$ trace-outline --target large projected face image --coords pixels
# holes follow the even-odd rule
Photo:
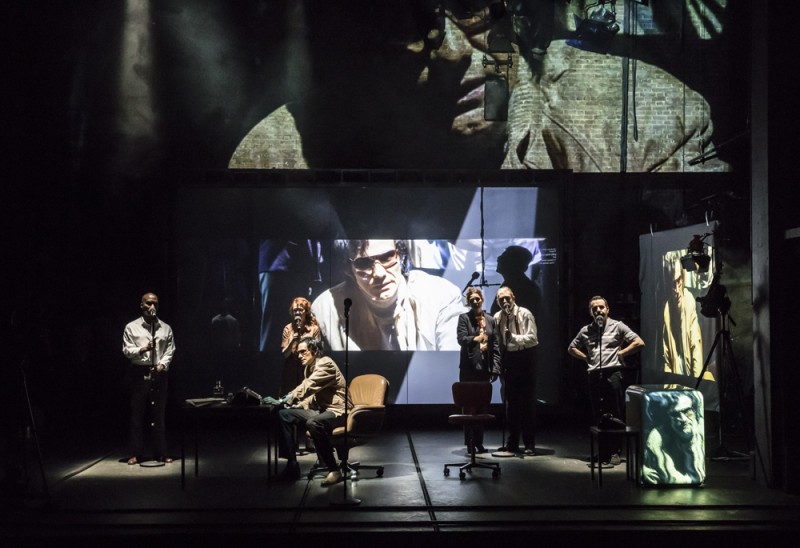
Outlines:
[[[640,236],[642,304],[642,335],[656,342],[643,352],[644,376],[648,382],[676,383],[693,388],[699,384],[706,397],[706,403],[713,408],[718,404],[717,389],[714,383],[718,375],[717,355],[710,355],[718,323],[716,318],[702,315],[700,302],[711,289],[716,265],[711,226],[699,225],[691,227]],[[706,234],[705,255],[709,257],[708,268],[699,268],[688,254],[687,244],[696,236]]]
[[[620,38],[610,52],[600,50],[590,37],[575,39],[576,25],[590,7],[583,1],[533,2],[394,0],[355,3],[347,9],[327,0],[305,0],[295,9],[289,67],[293,69],[286,81],[288,102],[275,108],[243,133],[228,163],[229,168],[350,169],[570,169],[577,172],[728,171],[731,166],[715,156],[698,163],[688,161],[708,150],[715,135],[707,99],[676,75],[703,69],[692,66],[673,66],[692,46],[713,52],[692,26],[703,22],[687,19],[683,2],[617,4],[616,19],[633,21],[628,33],[647,35],[634,49],[637,70],[635,124],[614,122],[627,103],[622,60],[632,53]],[[687,47],[686,36],[694,36],[696,41]]]
[[[663,310],[662,341],[661,355],[664,371],[697,378],[702,372],[705,357],[702,332],[699,321],[695,294],[702,290],[700,286],[706,284],[708,277],[698,273],[686,271],[681,262],[681,256],[685,255],[685,250],[667,251],[662,257],[662,266],[668,294]],[[713,380],[713,372],[707,371],[703,373],[706,379]]]
[[[462,292],[454,282],[466,280],[470,287],[484,285],[488,295],[493,294],[501,283],[512,283],[529,308],[538,310],[540,287],[538,281],[527,278],[527,272],[539,269],[542,258],[537,238],[509,240],[336,240],[333,245],[334,255],[338,254],[339,272],[344,280],[323,293],[313,301],[312,310],[321,328],[322,335],[330,350],[380,350],[455,351],[460,349],[456,336],[457,317],[467,310]],[[513,253],[519,257],[517,271],[521,275],[514,278],[514,269],[503,267],[502,255],[508,259]],[[478,260],[482,251],[484,264]],[[487,261],[490,272],[485,272]],[[483,276],[478,270],[484,267]]]
[[[642,467],[642,482],[647,485],[700,484],[705,480],[705,457],[704,408],[702,394],[696,391],[666,391],[650,393],[644,409],[645,417],[642,427],[642,434],[645,442]]]
[[[518,304],[534,312],[541,335],[540,399],[554,402],[558,396],[557,338],[558,320],[558,190],[550,188],[379,189],[247,189],[233,199],[220,199],[226,190],[185,190],[186,215],[199,223],[181,222],[180,237],[183,299],[188,314],[200,295],[224,299],[227,289],[250,284],[250,296],[240,299],[239,312],[249,309],[250,336],[243,329],[243,343],[256,353],[241,382],[271,395],[292,387],[298,373],[291,365],[291,346],[294,336],[320,336],[327,354],[340,364],[348,366],[350,376],[378,372],[389,380],[391,403],[451,403],[450,385],[459,378],[458,319],[469,310],[464,293],[469,286],[482,289],[486,314],[498,311],[495,295],[502,284],[513,288]],[[198,275],[225,275],[226,254],[244,245],[250,250],[251,279],[201,280]],[[204,216],[202,209],[221,205],[240,211],[236,221],[214,226],[214,219],[230,219],[225,215]],[[202,317],[211,313],[196,311]]]
[[[320,324],[324,339],[331,350],[458,350],[455,335],[455,322],[462,309],[460,290],[446,279],[427,273],[409,260],[409,248],[425,247],[429,241],[374,240],[336,240],[334,248],[339,254],[344,280],[319,296],[313,303],[312,310]],[[441,263],[446,257],[439,256],[437,262]],[[438,242],[430,242],[435,248]],[[444,250],[448,244],[443,241]],[[346,332],[349,327],[349,340]]]

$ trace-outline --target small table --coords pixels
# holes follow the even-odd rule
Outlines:
[[[639,427],[627,426],[624,428],[603,428],[596,426],[590,426],[590,458],[591,478],[593,483],[595,476],[595,462],[597,462],[598,480],[598,486],[602,488],[602,464],[600,461],[600,445],[602,437],[616,435],[624,438],[626,447],[626,479],[638,482],[640,465],[639,462]]]
[[[181,488],[185,488],[185,449],[186,427],[191,422],[194,434],[194,477],[199,476],[199,426],[201,421],[215,420],[234,421],[256,420],[266,423],[265,434],[267,451],[267,480],[271,479],[273,472],[277,473],[278,459],[278,451],[276,419],[274,413],[276,406],[266,404],[247,406],[231,405],[224,401],[201,405],[193,405],[188,401],[181,407]]]

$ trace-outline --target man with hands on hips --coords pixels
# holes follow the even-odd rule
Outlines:
[[[590,315],[593,321],[582,328],[568,347],[568,353],[573,357],[585,362],[589,373],[590,393],[595,421],[598,425],[603,415],[610,413],[617,418],[623,418],[625,384],[630,384],[630,376],[636,372],[633,368],[626,367],[625,358],[630,355],[639,352],[645,343],[635,332],[622,322],[609,317],[610,309],[606,300],[601,296],[595,296],[590,299],[589,306]]]
[[[590,298],[589,311],[592,321],[580,330],[568,347],[569,355],[587,363],[589,390],[592,408],[593,423],[598,426],[609,424],[619,427],[624,425],[624,406],[625,390],[632,383],[636,373],[636,368],[626,366],[625,358],[630,355],[639,352],[645,343],[633,330],[624,323],[609,317],[610,308],[606,299],[600,295]],[[610,448],[600,447],[600,463],[619,464],[619,445]]]

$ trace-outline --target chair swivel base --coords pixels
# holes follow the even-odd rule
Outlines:
[[[488,461],[484,462],[479,462],[476,460],[474,452],[472,452],[470,461],[466,462],[444,464],[443,476],[449,476],[450,472],[449,467],[459,467],[459,479],[462,480],[466,479],[466,473],[472,473],[472,468],[482,468],[492,470],[492,478],[498,478],[501,473],[500,463]]]
[[[384,473],[384,466],[380,465],[372,465],[362,464],[357,461],[352,462],[340,461],[339,468],[343,475],[348,474],[351,480],[357,480],[360,470],[376,470],[376,477],[383,477]],[[307,479],[311,480],[318,474],[328,474],[328,469],[317,461],[312,467],[307,475]]]

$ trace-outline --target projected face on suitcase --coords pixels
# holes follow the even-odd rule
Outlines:
[[[675,484],[701,484],[705,477],[704,425],[703,416],[703,398],[700,392],[693,390],[663,390],[646,392],[643,396],[642,407],[642,438],[644,442],[642,480],[644,484],[658,485]]]

